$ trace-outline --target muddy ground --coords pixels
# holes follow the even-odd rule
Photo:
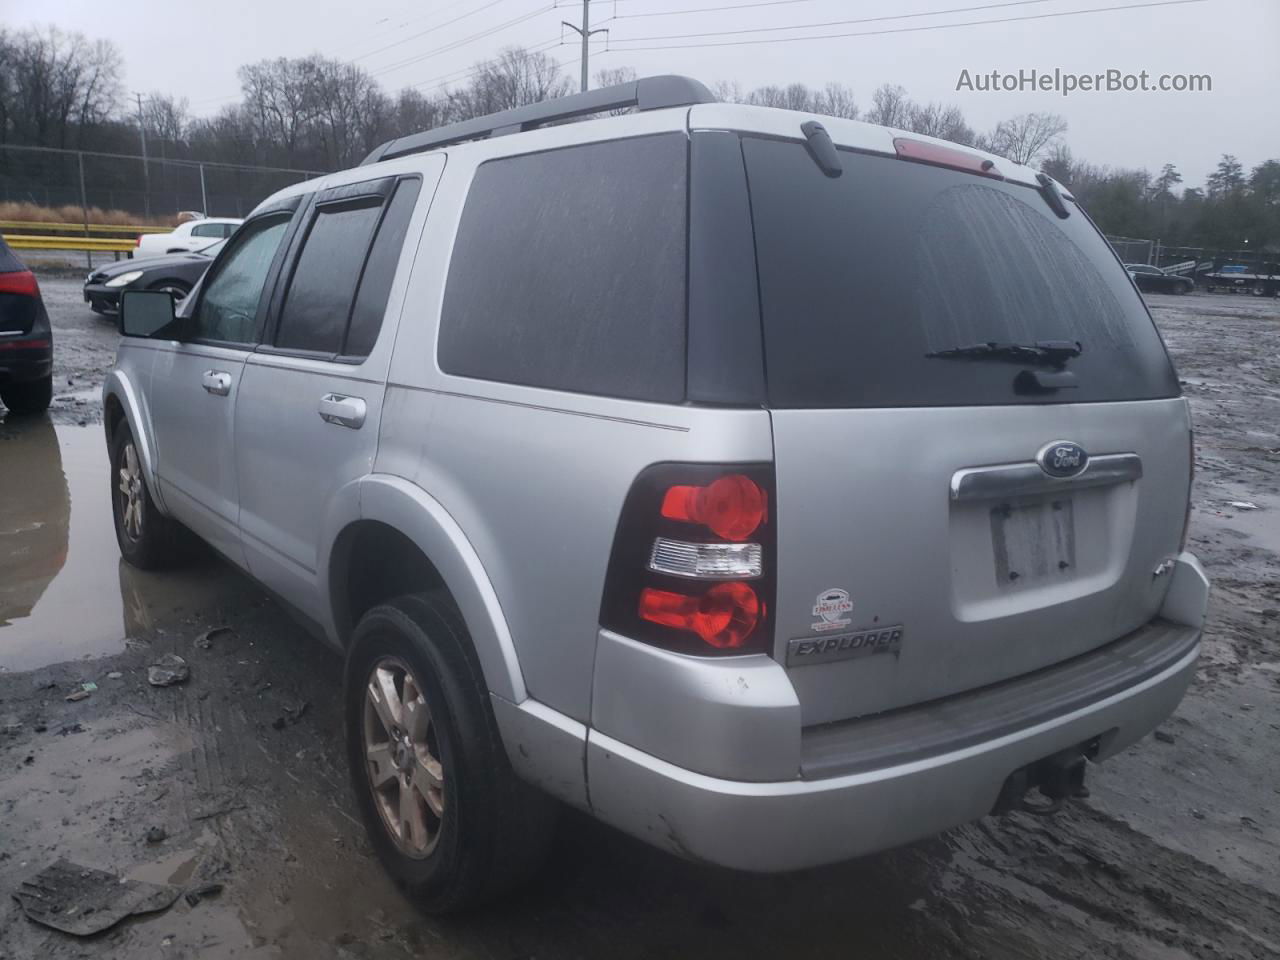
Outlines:
[[[1152,297],[1153,310],[1180,367],[1196,421],[1198,456],[1191,543],[1215,583],[1200,673],[1180,710],[1159,733],[1091,772],[1092,797],[1049,819],[1020,814],[985,821],[900,850],[831,868],[783,877],[745,876],[680,862],[575,815],[564,816],[553,861],[534,888],[483,913],[446,920],[425,919],[400,898],[374,862],[356,818],[342,757],[338,659],[311,641],[242,577],[211,559],[179,574],[143,575],[121,564],[111,534],[96,385],[112,360],[116,334],[81,303],[76,280],[42,280],[58,340],[57,398],[50,421],[0,423],[0,552],[18,529],[38,528],[0,560],[0,575],[27,583],[24,597],[0,584],[0,604],[32,611],[0,622],[0,958],[63,957],[643,958],[674,957],[1280,957],[1280,476],[1280,303],[1233,296]],[[214,878],[225,884],[222,894],[124,923],[92,940],[78,940],[26,921],[8,894],[58,857],[140,878],[191,885]],[[193,675],[187,685],[160,689],[146,683],[146,665],[168,650],[188,658]],[[86,681],[98,686],[85,700],[64,700]],[[220,624],[233,628],[200,645],[200,635]],[[147,843],[150,827],[163,828],[166,840]]]

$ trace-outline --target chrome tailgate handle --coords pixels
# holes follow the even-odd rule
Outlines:
[[[231,392],[232,376],[228,372],[213,370],[206,370],[202,376],[202,386],[208,393],[219,396],[226,396]]]
[[[321,398],[319,409],[319,416],[328,423],[344,426],[353,429],[359,429],[366,420],[366,402],[361,398],[331,393]]]
[[[956,472],[951,479],[950,495],[951,501],[965,501],[999,499],[1110,485],[1139,480],[1143,474],[1141,458],[1135,453],[1098,455],[1089,459],[1087,468],[1075,476],[1064,478],[1051,477],[1035,462],[1009,464],[965,469]]]

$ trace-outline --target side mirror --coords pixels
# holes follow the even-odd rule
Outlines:
[[[128,337],[172,339],[174,335],[175,321],[175,303],[168,291],[126,291],[121,295],[120,308],[120,332]]]

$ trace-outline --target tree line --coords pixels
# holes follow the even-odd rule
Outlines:
[[[455,86],[428,93],[411,86],[389,95],[363,67],[319,55],[265,60],[239,68],[240,96],[210,117],[194,117],[188,100],[157,91],[144,97],[140,108],[123,93],[121,55],[110,42],[52,29],[0,30],[0,144],[36,145],[135,154],[142,126],[153,156],[313,170],[338,169],[356,164],[376,145],[390,138],[571,93],[575,84],[548,54],[513,47],[476,66]],[[1017,162],[1038,167],[1069,187],[1107,234],[1161,238],[1167,244],[1231,249],[1280,249],[1280,160],[1269,159],[1247,170],[1235,156],[1225,155],[1203,186],[1186,186],[1174,163],[1166,163],[1158,173],[1093,164],[1073,155],[1066,138],[1069,124],[1056,114],[1032,112],[1008,118],[986,132],[973,129],[957,105],[913,100],[902,86],[886,84],[874,90],[865,109],[848,86],[835,82],[816,89],[803,84],[745,89],[734,81],[714,85],[720,99],[858,119],[977,147]],[[625,67],[596,74],[597,85],[634,79],[634,72]]]

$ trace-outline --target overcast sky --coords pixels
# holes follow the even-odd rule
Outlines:
[[[1003,117],[1026,111],[1056,111],[1069,121],[1068,141],[1076,156],[1097,164],[1158,169],[1165,161],[1177,164],[1188,185],[1199,185],[1223,152],[1235,153],[1248,168],[1267,158],[1280,158],[1280,55],[1280,0],[1206,0],[1154,7],[1151,0],[901,0],[590,0],[593,24],[609,28],[610,36],[593,41],[591,68],[631,66],[641,74],[684,73],[706,81],[736,80],[746,88],[799,81],[818,86],[834,79],[851,87],[863,107],[881,83],[902,84],[913,98],[958,104],[973,127],[985,131]],[[320,54],[359,62],[391,92],[412,84],[427,93],[439,92],[441,78],[456,77],[510,43],[531,47],[565,41],[547,50],[577,77],[577,38],[559,25],[562,19],[581,21],[582,0],[215,0],[203,4],[164,0],[0,0],[0,23],[12,29],[49,23],[113,41],[124,55],[127,90],[163,91],[189,98],[194,114],[209,114],[237,98],[237,66],[269,57]],[[1211,75],[1212,93],[987,93],[956,90],[962,69],[974,74],[1034,69],[1089,74],[1105,71]],[[939,24],[1031,17],[1013,22],[926,30]],[[1050,14],[1124,6],[1133,8],[1046,18]],[[785,37],[863,33],[784,42]],[[852,20],[865,21],[786,30],[776,29]],[[700,44],[683,50],[635,48]]]

